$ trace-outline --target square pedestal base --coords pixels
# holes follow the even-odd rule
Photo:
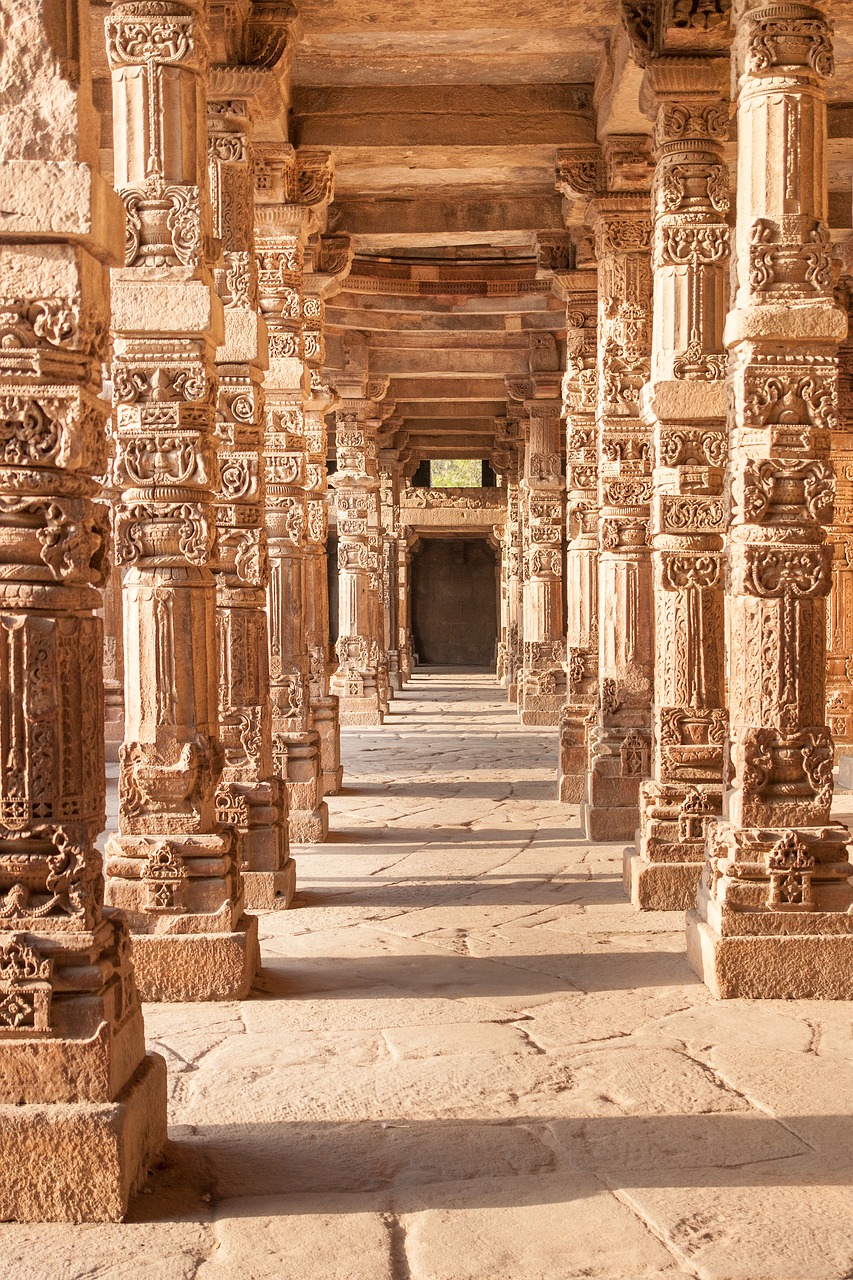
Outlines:
[[[240,929],[231,933],[189,934],[132,934],[132,959],[141,998],[148,1001],[203,1001],[243,999],[247,994],[260,967],[257,917],[245,916],[239,921]]]
[[[631,839],[635,834],[639,820],[639,807],[635,805],[626,807],[618,806],[607,807],[593,806],[584,800],[580,813],[581,825],[586,839],[592,841],[613,842]]]
[[[560,803],[569,804],[578,804],[582,803],[585,784],[585,778],[582,773],[575,774],[561,774],[558,783],[558,797]]]
[[[634,845],[625,849],[623,857],[623,881],[626,893],[636,909],[648,911],[685,911],[695,906],[697,889],[703,867],[703,863],[656,863],[647,861],[638,854]]]
[[[719,936],[695,910],[687,912],[687,960],[716,998],[777,999],[853,999],[853,934]]]
[[[0,1106],[0,1148],[4,1154],[0,1180],[0,1219],[24,1222],[78,1222],[119,1221],[125,1217],[131,1196],[143,1185],[149,1168],[165,1145],[167,1096],[165,1060],[154,1053],[144,1059],[115,1102],[9,1106]]]
[[[324,771],[321,775],[321,784],[324,795],[333,795],[338,793],[343,783],[343,767],[339,765],[335,770]]]
[[[323,801],[315,810],[290,809],[288,817],[289,835],[291,843],[306,843],[310,844],[323,843],[328,837],[328,805]]]
[[[283,867],[277,871],[243,871],[243,879],[245,894],[245,906],[251,910],[284,910],[290,906],[296,889],[296,865],[293,858],[288,858]]]

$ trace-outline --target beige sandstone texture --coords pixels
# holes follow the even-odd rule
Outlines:
[[[345,729],[346,792],[330,800],[335,836],[323,847],[298,851],[300,886],[294,910],[260,916],[264,971],[251,998],[238,1003],[146,1006],[148,1045],[168,1059],[171,1145],[123,1226],[0,1225],[0,1280],[116,1280],[132,1272],[146,1280],[752,1280],[842,1280],[853,1267],[853,1228],[849,1212],[853,1029],[847,1003],[812,1001],[715,1002],[685,962],[682,915],[634,911],[621,890],[621,846],[586,844],[576,814],[553,798],[554,743],[549,729],[522,727],[491,676],[419,670],[394,702],[381,730]]]

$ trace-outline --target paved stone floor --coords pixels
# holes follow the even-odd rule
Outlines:
[[[584,844],[575,812],[554,803],[555,732],[522,728],[489,675],[421,671],[397,700],[383,730],[345,730],[346,791],[332,800],[332,842],[299,852],[299,909],[262,917],[264,972],[253,998],[241,1004],[146,1007],[149,1043],[169,1060],[172,1146],[125,1225],[0,1227],[0,1280],[546,1280],[672,1280],[842,1280],[853,1276],[853,1020],[847,1003],[714,1003],[685,964],[681,916],[634,914],[620,888],[621,847]]]

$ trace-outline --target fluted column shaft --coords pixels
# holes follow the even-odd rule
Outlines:
[[[733,67],[738,93],[737,297],[724,329],[729,362],[729,459],[725,481],[732,513],[727,584],[731,645],[728,754],[722,818],[708,821],[705,863],[696,910],[688,914],[688,957],[717,996],[848,998],[853,990],[853,894],[846,828],[830,825],[833,749],[825,719],[826,603],[831,573],[831,549],[824,538],[834,499],[829,436],[838,423],[836,345],[845,333],[846,317],[834,304],[827,218],[825,78],[833,72],[830,33],[822,10],[813,4],[743,3],[736,5]]]
[[[152,999],[224,998],[246,993],[257,965],[256,921],[243,916],[244,895],[235,830],[221,825],[215,799],[224,761],[219,730],[215,584],[216,532],[213,502],[219,479],[214,421],[216,392],[214,349],[223,336],[222,307],[215,293],[207,255],[212,230],[206,178],[206,7],[168,0],[156,10],[138,2],[114,4],[107,20],[107,51],[112,72],[115,181],[128,216],[124,267],[113,271],[114,359],[112,373],[117,448],[116,480],[122,491],[116,519],[116,557],[124,565],[125,673],[125,741],[121,750],[119,832],[107,845],[107,902],[126,909],[135,938],[134,961],[143,991]],[[211,950],[220,956],[220,965],[209,964]]]
[[[259,312],[257,271],[254,251],[253,162],[250,101],[232,97],[239,70],[227,69],[223,75],[227,96],[212,97],[208,105],[208,144],[214,232],[221,247],[215,273],[217,291],[224,307],[225,339],[216,352],[218,386],[216,431],[219,443],[220,481],[215,504],[219,549],[216,571],[220,719],[225,759],[216,805],[221,818],[232,823],[241,833],[246,904],[253,908],[287,907],[295,889],[295,863],[289,855],[286,794],[283,782],[273,772],[266,596],[269,568],[265,510],[266,494],[263,453],[263,370],[267,364],[267,330]]]
[[[728,133],[728,109],[721,97],[727,63],[717,60],[662,59],[647,70],[646,84],[656,103],[654,210],[654,314],[651,379],[641,396],[642,417],[653,431],[654,469],[652,532],[656,638],[652,778],[642,784],[638,849],[625,851],[625,883],[635,905],[644,910],[683,910],[693,904],[702,863],[707,817],[720,812],[726,712],[724,706],[724,505],[722,483],[726,449],[723,327],[728,300],[729,250],[727,175],[722,149]]]

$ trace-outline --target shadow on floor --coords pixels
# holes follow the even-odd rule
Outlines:
[[[682,953],[667,951],[607,951],[595,948],[585,953],[560,952],[560,935],[555,933],[555,951],[540,955],[508,951],[488,956],[473,956],[454,952],[405,955],[391,953],[379,956],[278,957],[265,953],[262,972],[253,989],[258,998],[298,1000],[321,995],[324,1001],[372,999],[492,999],[497,996],[522,996],[631,990],[643,988],[701,986]]]
[[[381,1101],[374,1119],[355,1121],[278,1121],[174,1127],[167,1157],[186,1193],[218,1199],[259,1196],[335,1195],[334,1213],[365,1212],[360,1196],[347,1203],[346,1194],[393,1191],[396,1213],[414,1213],[425,1209],[498,1208],[521,1204],[563,1203],[587,1197],[601,1187],[697,1189],[849,1185],[853,1168],[850,1160],[822,1161],[796,1133],[825,1133],[827,1146],[847,1151],[853,1143],[853,1119],[849,1116],[796,1116],[789,1118],[735,1112],[638,1116],[612,1115],[578,1118],[532,1114],[494,1120],[454,1119],[408,1120],[389,1109],[383,1120]],[[159,1209],[156,1184],[153,1197],[135,1199],[131,1220],[146,1221],[173,1217],[174,1201]],[[274,1207],[277,1217],[307,1212],[303,1201],[289,1208],[285,1199]],[[231,1202],[228,1216],[241,1217],[241,1205]],[[257,1217],[258,1205],[246,1204],[245,1216]],[[177,1181],[174,1173],[157,1176],[154,1181]]]

